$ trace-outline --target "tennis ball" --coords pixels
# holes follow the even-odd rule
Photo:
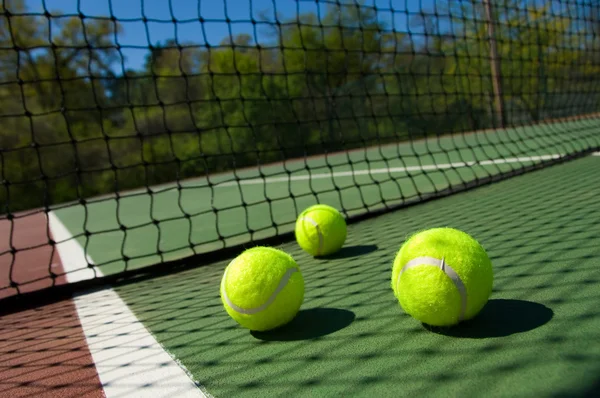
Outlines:
[[[318,204],[309,207],[302,212],[298,217],[295,226],[295,236],[298,243],[301,248],[312,256],[322,256],[332,254],[341,249],[347,237],[347,228],[345,219],[338,210],[330,206],[322,204]]]
[[[491,293],[493,284],[493,271],[491,262],[484,248],[469,234],[453,228],[433,228],[416,233],[404,242],[394,260],[391,280],[393,292],[405,312],[425,324],[433,326],[452,326],[476,316],[483,308],[487,302]]]
[[[290,322],[296,315],[304,300],[304,281],[298,265],[292,257],[283,251],[274,248],[258,246],[244,251],[229,263],[225,270],[221,281],[220,290],[221,299],[227,313],[242,327],[255,331],[265,331],[277,328]]]

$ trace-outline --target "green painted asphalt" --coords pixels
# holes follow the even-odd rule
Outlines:
[[[597,130],[600,125],[600,118],[579,121],[448,136],[371,148],[271,165],[182,182],[182,189],[178,190],[174,184],[155,187],[153,195],[144,191],[130,192],[119,200],[111,199],[91,200],[86,206],[76,205],[57,210],[55,214],[103,273],[110,274],[183,257],[216,249],[292,230],[297,215],[305,208],[318,202],[329,204],[351,215],[405,202],[461,183],[515,169],[532,164],[524,158],[570,153],[600,145]],[[470,167],[459,167],[462,162],[484,162]],[[256,178],[262,174],[268,182],[257,183]],[[494,163],[489,161],[506,159],[507,163]],[[92,234],[86,238],[85,230]]]
[[[305,302],[293,323],[276,332],[250,333],[229,318],[219,299],[219,283],[227,261],[115,288],[117,292],[158,340],[214,397],[319,397],[324,396],[383,397],[417,396],[440,397],[563,397],[595,396],[600,386],[600,266],[599,224],[595,215],[600,213],[600,157],[591,156],[463,193],[394,212],[350,225],[345,249],[328,259],[313,259],[292,242],[279,246],[296,258],[306,282]],[[480,315],[472,321],[448,330],[429,330],[402,312],[390,288],[392,260],[405,238],[416,231],[437,226],[453,226],[474,235],[488,251],[494,267],[494,288],[492,297]]]

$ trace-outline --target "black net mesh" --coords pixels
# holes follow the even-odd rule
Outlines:
[[[600,61],[600,5],[584,0],[507,0],[414,2],[404,1],[283,1],[269,0],[211,1],[47,1],[1,0],[0,13],[0,214],[0,297],[70,281],[131,272],[197,254],[223,253],[275,237],[290,237],[296,217],[308,205],[324,202],[337,207],[350,219],[458,191],[591,152],[599,149]],[[88,277],[70,277],[86,270]]]

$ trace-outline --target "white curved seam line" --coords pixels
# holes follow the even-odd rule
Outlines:
[[[460,277],[451,266],[446,263],[444,259],[438,259],[430,257],[418,257],[406,263],[401,270],[397,278],[396,286],[399,286],[400,278],[403,272],[407,269],[420,265],[424,265],[433,266],[439,268],[452,280],[458,291],[461,297],[461,310],[459,316],[459,321],[463,321],[466,313],[467,299],[467,293],[466,288]]]
[[[323,250],[324,243],[324,239],[319,227],[318,223],[311,218],[307,216],[303,216],[302,219],[307,221],[313,225],[316,228],[319,240],[319,244],[318,249],[316,254],[317,256],[321,254]]]
[[[260,306],[255,308],[247,309],[240,307],[231,302],[231,301],[227,295],[226,290],[227,289],[223,289],[223,293],[224,299],[229,306],[237,312],[240,313],[250,315],[255,314],[264,310],[271,304],[273,303],[277,296],[281,291],[287,284],[292,275],[296,272],[298,272],[298,268],[292,268],[288,269],[280,281],[277,287],[265,303]],[[227,269],[225,272],[224,278],[228,277],[227,276]]]

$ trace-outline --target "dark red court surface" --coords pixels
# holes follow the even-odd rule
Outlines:
[[[96,370],[84,336],[74,303],[70,300],[65,300],[12,314],[0,316],[0,397],[100,397],[104,396]],[[47,220],[44,213],[16,219],[12,223],[8,220],[0,220],[0,253],[10,250],[9,236],[13,235],[12,246],[18,250],[14,258],[11,253],[0,256],[0,287],[8,286],[12,264],[12,280],[20,283],[26,283],[42,278],[42,280],[23,286],[22,293],[50,286],[52,281],[48,276],[49,265],[60,274],[63,270],[58,253],[52,251],[47,233]],[[3,289],[0,294],[0,298],[16,294],[16,289]],[[64,277],[59,277],[56,283],[64,283]],[[34,246],[40,246],[29,250],[19,251]]]
[[[68,300],[38,308],[0,317],[0,389],[0,397],[24,397],[28,396],[45,397],[100,397],[104,396],[73,302]]]
[[[26,215],[15,215],[14,220],[0,219],[0,299],[16,294],[17,290],[13,288],[8,288],[11,280],[18,283],[21,292],[27,292],[51,286],[53,282],[50,276],[50,268],[58,273],[62,273],[58,254],[49,243],[50,239],[47,230],[47,218],[44,212]],[[64,283],[64,278],[58,278],[55,283]],[[15,249],[17,253],[10,253],[11,249]]]

